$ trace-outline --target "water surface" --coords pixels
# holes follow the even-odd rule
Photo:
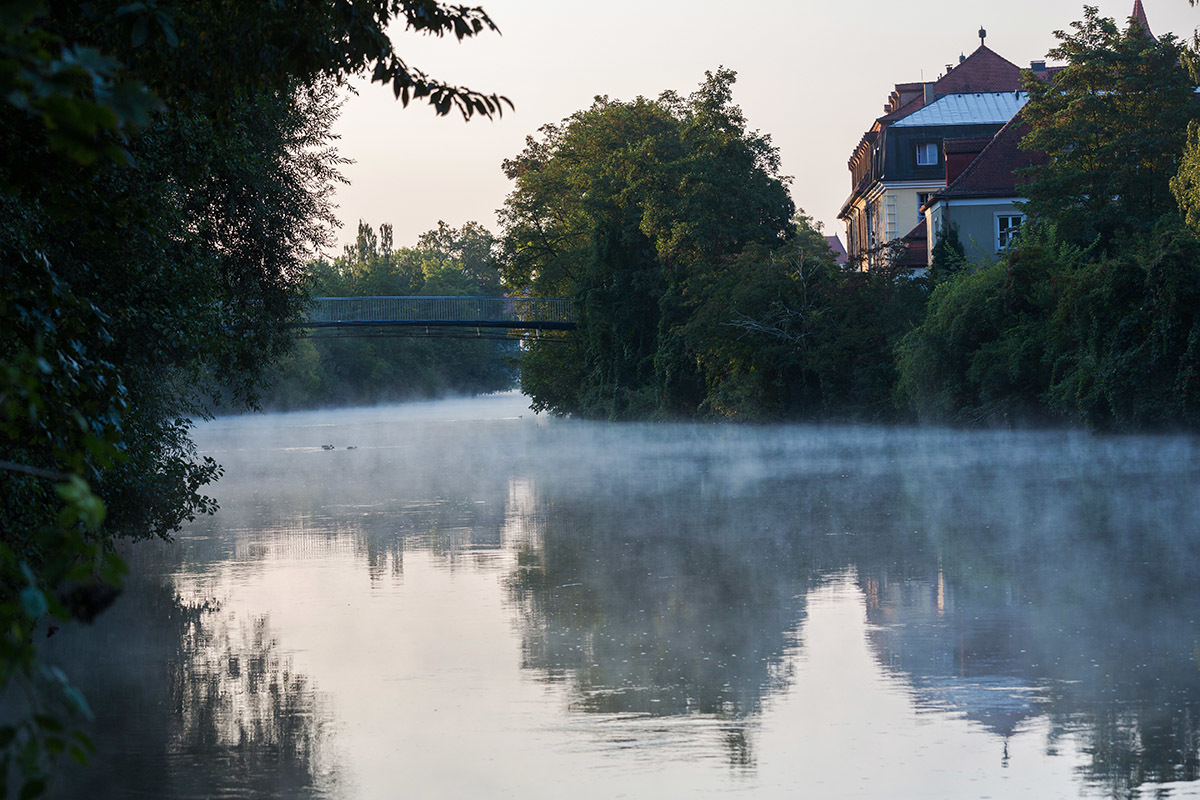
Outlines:
[[[79,682],[95,706],[101,754],[87,773],[69,775],[56,789],[61,797],[574,798],[651,797],[1200,797],[1200,587],[1200,446],[1186,438],[801,426],[613,425],[548,419],[526,411],[523,397],[507,395],[473,400],[216,420],[195,431],[200,449],[225,465],[217,516],[195,521],[171,545],[141,544],[128,553],[135,576],[120,602],[94,626],[54,637],[52,654]]]

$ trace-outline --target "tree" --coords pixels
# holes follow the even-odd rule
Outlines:
[[[688,350],[694,353],[705,384],[705,395],[699,409],[703,414],[729,419],[762,420],[818,415],[824,410],[820,376],[816,368],[815,355],[819,349],[830,298],[840,276],[828,245],[810,219],[802,214],[795,219],[795,237],[785,245],[772,249],[762,245],[751,245],[717,269],[695,276],[689,285],[694,310],[683,329]]]
[[[1098,238],[1106,248],[1127,234],[1147,234],[1162,215],[1176,209],[1169,180],[1178,172],[1189,124],[1198,116],[1191,79],[1181,63],[1183,48],[1171,34],[1155,39],[1143,25],[1133,24],[1121,32],[1112,19],[1100,17],[1096,8],[1085,6],[1083,21],[1073,23],[1073,32],[1056,31],[1060,44],[1048,54],[1068,64],[1047,83],[1026,72],[1024,87],[1030,96],[1021,116],[1033,128],[1022,144],[1026,148],[1040,150],[1051,156],[1044,165],[1029,169],[1028,208],[1031,215],[1052,224],[1069,240],[1085,245]]]
[[[1064,243],[1052,228],[1033,224],[1023,228],[1020,247],[1013,248],[1002,260],[973,271],[961,271],[938,285],[934,290],[919,325],[905,335],[896,348],[898,379],[896,386],[897,399],[925,421],[999,425],[1048,417],[1043,395],[1050,381],[1050,322],[1058,297],[1057,274],[1076,270],[1084,258],[1081,249]]]
[[[951,223],[943,235],[939,237],[932,250],[929,274],[931,280],[935,283],[940,283],[968,267],[964,249],[959,236],[957,224]]]
[[[327,3],[107,2],[80,4],[63,0],[25,0],[0,10],[0,233],[0,440],[2,444],[0,531],[0,688],[21,680],[31,704],[27,718],[0,728],[0,783],[19,779],[22,797],[44,792],[53,755],[87,743],[70,737],[62,722],[87,710],[78,693],[39,663],[32,630],[47,618],[90,619],[111,599],[119,565],[111,557],[113,536],[168,536],[185,520],[214,508],[201,489],[220,472],[213,461],[197,457],[188,435],[190,420],[207,413],[219,384],[240,402],[252,403],[266,366],[290,344],[284,325],[302,311],[305,261],[313,248],[327,242],[333,219],[328,197],[339,163],[330,132],[339,84],[360,72],[390,86],[401,101],[427,100],[440,115],[457,108],[465,116],[499,114],[505,99],[438,82],[404,62],[386,34],[389,23],[402,20],[413,30],[463,39],[494,27],[482,10],[421,0],[335,0]]]
[[[686,99],[667,91],[657,100],[614,101],[604,96],[557,125],[542,126],[539,138],[530,137],[523,152],[504,164],[505,172],[517,184],[502,210],[505,282],[514,289],[540,296],[573,296],[580,319],[578,333],[568,342],[536,342],[522,359],[522,385],[538,409],[612,417],[694,413],[703,398],[703,381],[683,332],[690,313],[688,281],[753,244],[778,245],[790,237],[793,208],[770,137],[746,130],[743,114],[732,102],[733,71],[719,69]]]
[[[272,368],[262,402],[267,408],[288,409],[435,397],[451,393],[475,393],[507,390],[513,386],[512,362],[516,355],[516,340],[478,339],[423,339],[406,337],[328,338],[314,336],[303,340]],[[390,224],[380,225],[378,232],[368,223],[360,222],[356,242],[330,263],[320,259],[309,266],[315,296],[392,296],[396,295],[469,296],[501,294],[494,236],[479,224],[472,221],[457,229],[440,222],[437,229],[421,234],[415,247],[394,249]]]
[[[1025,420],[1066,420],[1104,429],[1162,428],[1197,423],[1197,355],[1200,351],[1200,278],[1196,270],[1197,237],[1183,228],[1180,210],[1195,218],[1195,107],[1192,81],[1181,63],[1183,48],[1169,35],[1156,40],[1134,19],[1124,32],[1089,6],[1071,34],[1057,32],[1061,44],[1049,54],[1068,63],[1049,83],[1026,75],[1030,100],[1021,113],[1032,129],[1022,144],[1049,154],[1046,164],[1028,170],[1029,222],[1013,246],[995,264],[940,280],[922,322],[898,345],[898,397],[924,419],[993,424]]]

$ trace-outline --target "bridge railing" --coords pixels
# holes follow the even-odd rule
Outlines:
[[[575,319],[570,299],[560,298],[539,298],[415,296],[411,297],[313,297],[307,321],[300,323],[304,327],[359,326],[392,326],[396,325],[486,327],[562,330],[575,328]]]

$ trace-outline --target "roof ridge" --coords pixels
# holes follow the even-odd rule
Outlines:
[[[949,94],[961,89],[978,90],[974,87],[994,88],[999,84],[1003,86],[1002,90],[1011,90],[1019,88],[1021,68],[985,45],[981,44],[973,52],[956,65],[951,65],[947,72],[935,81],[933,90],[935,94]]]
[[[1018,66],[984,44],[980,44],[980,46],[969,56],[961,63],[965,63],[981,51],[985,51],[1016,68],[1021,69]],[[1135,2],[1140,3],[1140,0],[1135,0]]]

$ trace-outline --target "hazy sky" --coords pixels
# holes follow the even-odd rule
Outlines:
[[[623,101],[673,88],[686,96],[703,80],[705,71],[724,65],[739,73],[733,94],[752,127],[770,135],[780,151],[796,205],[845,239],[837,212],[850,190],[846,158],[881,109],[895,83],[936,79],[950,63],[977,48],[980,24],[988,30],[987,46],[1021,67],[1044,56],[1056,42],[1053,33],[1083,16],[1080,0],[1035,0],[931,2],[752,0],[619,0],[585,3],[574,0],[479,0],[503,32],[460,43],[396,32],[405,60],[442,80],[508,96],[517,107],[496,121],[438,117],[424,104],[403,109],[386,87],[364,85],[346,102],[337,128],[342,154],[356,162],[343,170],[350,183],[338,191],[341,243],[353,240],[358,220],[394,224],[396,245],[408,245],[442,219],[455,227],[474,219],[498,233],[495,213],[513,187],[501,171],[501,161],[521,151],[526,136],[587,106],[600,93]],[[1200,11],[1183,0],[1142,0],[1153,32],[1188,38],[1200,23]],[[1101,14],[1125,20],[1134,0],[1099,0]]]

